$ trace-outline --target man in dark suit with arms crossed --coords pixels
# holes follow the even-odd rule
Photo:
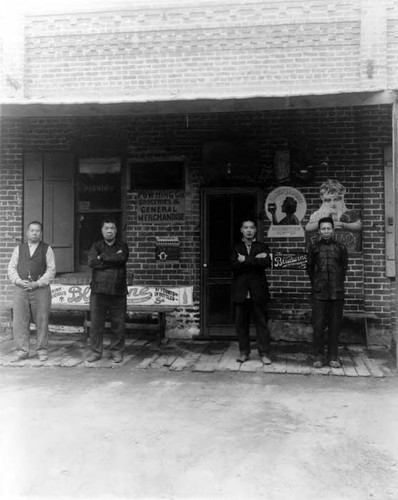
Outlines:
[[[268,247],[264,243],[255,241],[257,230],[255,221],[249,218],[242,221],[240,230],[243,236],[242,240],[233,247],[231,254],[231,263],[234,274],[233,300],[235,304],[235,321],[240,353],[237,361],[242,363],[248,360],[250,356],[250,335],[249,331],[251,312],[253,314],[257,335],[257,342],[258,352],[263,364],[270,364],[270,334],[267,324],[266,306],[269,299],[268,285],[264,269],[271,266],[271,260]]]

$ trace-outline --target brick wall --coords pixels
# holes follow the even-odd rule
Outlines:
[[[270,95],[292,95],[329,93],[396,88],[398,80],[397,37],[398,9],[394,0],[358,0],[350,2],[323,0],[299,0],[237,1],[231,4],[221,0],[214,2],[177,4],[173,2],[159,6],[130,5],[124,10],[112,10],[112,2],[101,4],[92,12],[38,15],[29,15],[24,20],[7,18],[5,24],[15,23],[13,37],[18,32],[17,44],[23,56],[14,54],[16,43],[5,44],[3,90],[5,96],[32,99],[58,99],[143,100],[199,96]]]
[[[11,289],[6,280],[6,268],[11,252],[22,232],[22,151],[72,150],[84,140],[99,145],[113,137],[130,160],[175,155],[186,157],[188,172],[185,220],[175,224],[137,223],[136,194],[128,191],[126,201],[127,238],[131,253],[129,272],[134,274],[135,284],[161,285],[194,285],[195,307],[181,315],[180,328],[187,328],[187,321],[197,331],[200,294],[200,188],[204,180],[201,152],[203,143],[207,140],[237,138],[251,144],[255,165],[265,197],[275,186],[272,179],[273,157],[275,150],[286,145],[292,148],[304,148],[316,167],[313,183],[299,187],[307,201],[307,211],[303,224],[307,222],[310,214],[319,207],[319,185],[329,177],[338,178],[347,188],[347,202],[350,208],[363,210],[363,252],[352,256],[348,275],[347,292],[347,309],[353,311],[362,309],[379,314],[381,318],[373,327],[381,335],[389,331],[395,314],[391,300],[392,292],[390,280],[385,277],[383,155],[384,147],[391,143],[391,109],[388,105],[364,108],[325,109],[209,114],[120,117],[72,118],[6,118],[2,119],[1,136],[0,204],[4,215],[2,222],[3,245],[0,250],[0,304],[10,300]],[[309,309],[309,283],[305,271],[295,270],[285,271],[269,271],[271,291],[273,296],[272,315],[277,318],[299,317],[302,312]],[[171,234],[179,235],[181,245],[181,259],[179,263],[154,261],[153,250],[156,236],[165,236]],[[272,251],[304,251],[305,245],[302,238],[290,240],[280,238],[269,241]],[[265,238],[270,222],[265,218],[264,233]],[[170,328],[179,329],[174,321]]]

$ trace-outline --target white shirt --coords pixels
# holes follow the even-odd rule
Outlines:
[[[46,254],[46,265],[47,267],[45,273],[36,281],[41,288],[50,284],[54,278],[56,273],[55,258],[52,248],[49,245]],[[19,260],[19,245],[14,250],[8,265],[8,277],[13,284],[17,284],[17,281],[21,279],[18,273],[17,268]],[[28,243],[29,251],[31,256],[32,256],[40,242],[32,244],[33,243]]]

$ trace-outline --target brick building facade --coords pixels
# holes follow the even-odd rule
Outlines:
[[[225,223],[236,220],[225,207],[254,202],[261,234],[274,253],[299,254],[306,252],[306,237],[267,237],[271,222],[263,203],[278,186],[295,187],[305,198],[307,209],[301,221],[303,228],[319,205],[319,186],[329,178],[337,179],[347,188],[347,205],[362,214],[361,245],[351,255],[347,286],[346,311],[378,314],[370,323],[371,343],[391,344],[395,322],[394,240],[386,216],[392,202],[391,149],[395,135],[395,90],[398,86],[398,6],[392,1],[326,2],[322,0],[307,1],[227,2],[220,0],[198,3],[189,1],[127,7],[121,2],[99,5],[92,11],[16,15],[2,21],[13,29],[1,39],[2,89],[0,196],[3,242],[0,252],[0,313],[3,326],[9,321],[5,307],[12,293],[5,272],[13,248],[22,238],[26,221],[33,213],[43,215],[54,227],[45,224],[45,240],[62,249],[62,279],[84,273],[84,218],[91,221],[110,207],[100,205],[101,192],[88,202],[82,193],[84,174],[93,160],[99,165],[119,164],[118,176],[111,181],[120,195],[112,209],[118,216],[131,252],[128,269],[131,282],[138,285],[171,286],[193,286],[193,306],[177,308],[168,318],[168,336],[215,336],[232,333],[231,329],[218,328],[230,311],[222,299],[230,283],[226,274],[212,274],[212,255],[226,248]],[[273,269],[268,272],[272,299],[270,310],[275,336],[296,340],[309,337],[310,286],[304,269]],[[179,217],[153,217],[160,209],[144,197],[164,199],[171,185],[170,196],[182,200]],[[157,238],[179,238],[179,259],[161,261],[155,257]],[[282,184],[276,175],[275,158],[279,151],[289,151],[290,174]],[[162,177],[163,186],[136,176],[146,169]],[[57,197],[58,180],[71,184],[70,197]],[[163,173],[182,167],[181,184]],[[57,216],[47,207],[59,205]]]

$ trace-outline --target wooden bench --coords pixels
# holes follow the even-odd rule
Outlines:
[[[365,338],[365,344],[367,349],[368,347],[368,319],[377,319],[379,318],[377,314],[373,313],[365,312],[348,312],[343,314],[343,319],[346,319],[350,321],[358,322],[362,322],[363,326],[364,326]]]
[[[152,330],[156,329],[157,335],[157,344],[160,346],[165,337],[166,321],[166,313],[176,309],[175,305],[135,305],[127,305],[127,313],[132,313],[152,315],[156,315],[158,319],[157,324],[146,324],[140,323],[140,329],[147,330]],[[87,341],[90,331],[91,324],[89,303],[83,304],[52,304],[50,312],[56,312],[81,311],[84,317],[83,330],[84,340]],[[12,320],[13,315],[13,308],[12,304],[7,304],[5,309],[10,311]],[[131,324],[126,320],[126,328],[127,330],[131,329]],[[106,322],[105,328],[110,328],[110,323]],[[137,322],[134,326],[134,329],[137,329]]]

